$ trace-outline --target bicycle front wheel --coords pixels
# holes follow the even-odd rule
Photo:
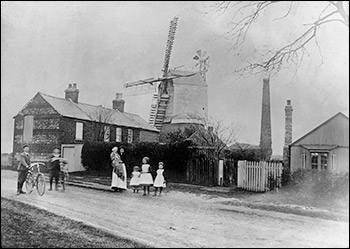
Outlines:
[[[26,180],[25,184],[26,186],[27,193],[30,194],[33,190],[35,183],[34,179],[32,175],[33,174],[28,174]]]
[[[37,176],[37,182],[36,186],[38,194],[41,196],[44,194],[45,190],[45,176],[43,174],[39,173]]]

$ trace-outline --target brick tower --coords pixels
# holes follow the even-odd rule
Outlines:
[[[270,160],[272,153],[272,148],[271,121],[270,100],[269,79],[270,78],[264,78],[263,81],[262,105],[261,122],[260,146],[261,152],[261,159],[264,160]]]
[[[289,167],[289,146],[292,142],[292,115],[293,109],[291,105],[291,100],[287,100],[287,104],[285,108],[285,140],[283,150],[283,159],[285,167]]]

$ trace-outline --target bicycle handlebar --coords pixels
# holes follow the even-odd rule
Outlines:
[[[44,163],[40,162],[34,162],[36,163],[31,163],[29,169],[33,169],[35,167],[39,168],[37,169],[40,170],[40,165],[46,165]]]

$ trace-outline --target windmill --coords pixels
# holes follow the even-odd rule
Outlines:
[[[177,15],[170,23],[164,61],[164,63],[162,71],[163,73],[161,78],[155,79],[153,78],[130,83],[124,85],[125,88],[147,84],[152,84],[152,86],[154,82],[160,82],[158,86],[158,94],[154,94],[153,98],[153,102],[151,108],[149,123],[154,126],[158,129],[161,130],[162,125],[165,115],[167,104],[169,97],[167,90],[168,82],[172,79],[179,77],[180,76],[169,76],[169,63],[176,31],[178,19]]]
[[[138,88],[142,92],[149,91],[153,87],[153,97],[148,99],[151,100],[150,112],[146,113],[149,119],[149,124],[161,131],[168,132],[169,125],[176,121],[175,115],[182,122],[182,126],[192,122],[190,119],[187,123],[183,122],[186,118],[180,118],[181,115],[187,113],[199,113],[207,110],[207,92],[205,74],[208,70],[209,58],[206,53],[200,50],[196,51],[196,55],[193,59],[198,61],[199,70],[192,70],[188,71],[184,70],[180,72],[179,70],[170,72],[169,68],[169,64],[177,26],[178,17],[174,17],[170,24],[165,53],[164,62],[162,70],[162,76],[155,78],[151,78],[129,83],[124,85],[125,91],[131,95],[136,93]],[[184,84],[172,80],[182,78],[181,82],[188,82]],[[187,81],[183,78],[189,77]],[[158,83],[157,88],[156,87],[154,83]],[[182,99],[187,101],[183,102],[182,103]],[[139,111],[143,108],[141,107]]]

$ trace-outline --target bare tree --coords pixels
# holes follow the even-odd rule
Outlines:
[[[92,124],[92,129],[93,137],[94,141],[109,141],[110,139],[110,126],[109,124],[112,120],[112,111],[114,111],[104,107],[103,108],[101,104],[92,112],[88,114],[92,117],[93,121],[94,120]]]
[[[189,139],[193,141],[199,148],[207,149],[209,156],[210,156],[218,160],[220,159],[225,149],[228,149],[228,145],[238,141],[237,140],[239,135],[235,125],[225,125],[223,120],[215,120],[215,119],[198,116],[189,115],[191,119],[195,120],[192,125],[194,132]]]
[[[331,23],[338,23],[349,28],[349,17],[347,1],[316,1],[312,3],[319,6],[324,3],[324,8],[320,11],[318,18],[311,23],[303,24],[305,28],[301,34],[294,34],[292,41],[277,49],[270,48],[259,56],[262,56],[254,62],[249,62],[245,65],[234,71],[241,73],[248,71],[257,73],[264,72],[278,72],[281,68],[283,64],[294,64],[297,70],[304,57],[306,50],[306,46],[313,41],[320,50],[317,40],[317,34],[321,27],[329,25]],[[283,19],[290,15],[292,8],[300,6],[298,1],[222,1],[214,3],[212,11],[220,15],[226,12],[233,18],[229,23],[229,29],[227,33],[232,41],[232,45],[235,50],[240,50],[245,42],[247,35],[253,24],[259,20],[259,16],[267,9],[278,4],[283,5],[289,4],[289,6],[284,16],[274,19]]]

